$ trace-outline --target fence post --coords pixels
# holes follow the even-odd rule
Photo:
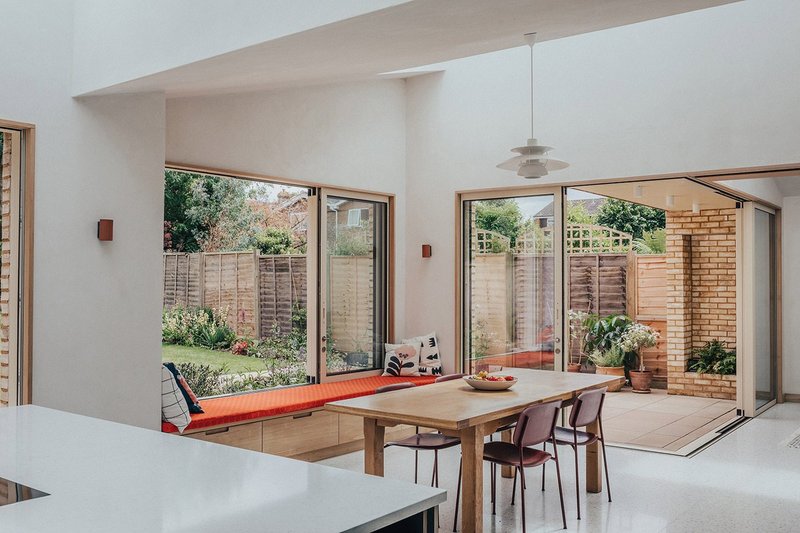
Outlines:
[[[198,253],[198,267],[199,271],[198,276],[198,295],[199,307],[205,307],[205,285],[206,281],[205,260],[205,254],[201,253]]]
[[[254,330],[253,334],[255,338],[261,338],[261,324],[260,301],[260,268],[259,251],[256,249],[253,250],[254,270]]]
[[[626,314],[631,318],[636,320],[638,313],[638,261],[636,256],[632,251],[627,254],[626,289]]]

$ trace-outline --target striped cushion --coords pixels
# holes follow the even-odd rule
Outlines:
[[[171,432],[178,431],[182,433],[191,421],[188,405],[182,393],[179,388],[174,376],[167,368],[162,365],[162,431],[165,425],[169,427]]]
[[[215,398],[203,399],[204,413],[192,415],[189,430],[228,425],[233,423],[262,418],[322,407],[325,403],[373,394],[379,386],[403,382],[412,382],[420,386],[435,382],[435,376],[425,376],[415,377],[409,376],[393,377],[375,376],[331,383],[302,386]],[[174,432],[177,430],[170,424],[162,423],[162,432]]]

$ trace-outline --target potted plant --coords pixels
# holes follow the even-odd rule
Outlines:
[[[571,344],[569,348],[570,352],[570,361],[568,364],[568,372],[580,372],[585,355],[586,336],[587,330],[586,325],[590,315],[586,312],[569,310],[569,323]],[[571,343],[577,341],[577,355]]]
[[[640,351],[644,348],[656,346],[660,337],[659,333],[652,328],[644,324],[638,323],[632,323],[622,334],[619,345],[623,352],[635,354],[638,370],[631,370],[629,373],[632,387],[634,392],[641,393],[650,393],[650,387],[653,375],[652,371],[646,369]]]
[[[604,375],[625,377],[624,364],[625,353],[617,344],[606,350],[595,349],[588,357],[589,361],[596,366],[596,373]],[[620,390],[624,384],[624,380],[618,384],[607,387],[609,392],[616,392]]]

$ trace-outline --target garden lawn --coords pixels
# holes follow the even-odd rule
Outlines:
[[[184,363],[188,362],[207,365],[216,368],[227,367],[227,372],[232,374],[266,370],[264,360],[251,357],[236,355],[229,352],[218,351],[196,346],[185,346],[162,343],[162,362]]]

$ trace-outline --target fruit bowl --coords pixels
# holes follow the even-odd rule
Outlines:
[[[481,372],[476,375],[466,376],[463,378],[466,383],[478,390],[496,391],[501,390],[506,390],[512,387],[518,380],[512,376],[491,375]]]

